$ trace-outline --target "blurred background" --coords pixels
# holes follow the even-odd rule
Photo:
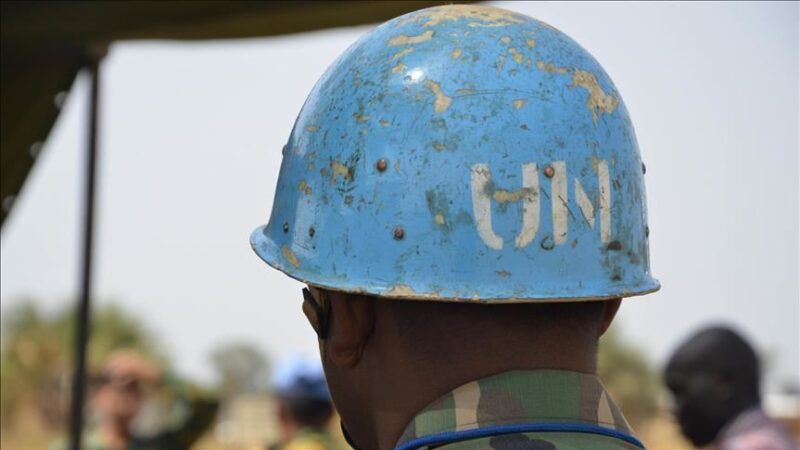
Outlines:
[[[318,344],[300,309],[300,284],[267,267],[253,254],[248,242],[250,231],[268,220],[284,143],[309,90],[339,53],[375,25],[360,25],[261,38],[193,41],[131,40],[113,42],[102,64],[93,326],[88,365],[95,370],[112,350],[131,347],[159,362],[165,372],[215,393],[222,402],[216,422],[196,446],[205,449],[246,449],[276,437],[269,384],[273,362],[294,354],[316,357]],[[667,413],[668,401],[659,373],[672,349],[690,333],[704,325],[724,323],[738,328],[761,353],[766,410],[800,432],[800,338],[798,132],[800,125],[798,3],[743,2],[731,3],[565,3],[489,2],[543,20],[571,36],[593,54],[612,77],[631,114],[647,169],[652,271],[664,286],[657,294],[625,301],[614,327],[601,345],[601,375],[650,449],[688,449]],[[53,109],[61,112],[47,139],[29,150],[34,165],[19,193],[2,199],[7,215],[1,227],[0,308],[2,315],[2,447],[10,449],[44,448],[65,430],[75,306],[79,279],[89,77],[81,72],[69,89],[53,95]]]

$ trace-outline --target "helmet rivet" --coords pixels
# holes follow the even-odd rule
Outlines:
[[[546,166],[544,169],[544,175],[549,178],[551,178],[553,177],[555,172],[552,166]]]
[[[312,237],[315,235],[315,229],[312,225],[310,228],[309,226],[308,233],[311,238]]]
[[[642,173],[645,174],[646,174],[646,167],[645,163],[642,162]]]
[[[402,227],[398,226],[393,231],[393,235],[396,240],[402,240],[404,237],[404,230]]]
[[[286,234],[289,230],[289,226],[288,222],[284,222],[283,227],[284,234],[285,232]]]
[[[379,172],[383,172],[387,169],[388,165],[386,159],[379,159],[376,164],[376,167]]]

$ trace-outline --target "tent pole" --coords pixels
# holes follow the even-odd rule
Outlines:
[[[76,328],[74,344],[74,371],[72,382],[70,413],[70,431],[69,446],[70,450],[80,450],[84,423],[84,405],[87,382],[87,372],[86,368],[87,348],[90,331],[90,310],[93,245],[95,217],[96,169],[98,140],[97,136],[100,75],[100,65],[105,51],[91,51],[88,62],[91,81],[86,160],[84,214],[84,227],[81,280],[79,301],[75,314]]]

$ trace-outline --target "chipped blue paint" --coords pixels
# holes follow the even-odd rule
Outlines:
[[[633,296],[658,290],[659,284],[650,274],[642,165],[630,118],[612,81],[593,57],[565,34],[529,17],[490,7],[472,5],[439,7],[418,11],[389,21],[361,38],[333,63],[310,93],[286,145],[270,222],[252,233],[250,242],[258,255],[270,265],[299,280],[330,289],[405,298],[503,302],[563,299],[578,300]]]

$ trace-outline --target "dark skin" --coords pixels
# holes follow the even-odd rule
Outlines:
[[[610,325],[620,306],[620,299],[592,303],[589,313],[577,314],[578,308],[587,309],[584,304],[558,305],[536,315],[536,305],[447,305],[414,301],[389,301],[370,297],[327,291],[331,305],[328,335],[321,343],[322,359],[333,400],[354,443],[362,450],[391,450],[415,414],[444,394],[467,382],[515,369],[557,369],[596,374],[597,341]]]
[[[673,354],[665,369],[665,381],[674,398],[674,413],[684,435],[698,448],[712,443],[724,427],[744,411],[760,404],[758,366],[757,358],[752,348],[737,334],[729,329],[717,327],[703,330],[684,342]]]

